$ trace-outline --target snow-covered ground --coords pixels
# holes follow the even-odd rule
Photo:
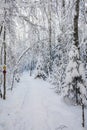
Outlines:
[[[26,73],[22,76],[21,81],[11,93],[10,90],[6,101],[4,101],[0,99],[0,130],[83,130],[83,129],[81,126],[81,108],[78,106],[66,105],[68,104],[64,103],[63,99],[54,92],[51,85],[48,83],[39,79],[35,79],[31,77],[30,78],[28,73]],[[86,127],[84,130],[87,130],[87,121],[86,123]],[[86,114],[87,116],[87,111]]]

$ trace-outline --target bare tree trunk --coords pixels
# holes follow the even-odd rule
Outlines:
[[[74,39],[74,44],[78,49],[79,52],[79,33],[77,32],[79,32],[78,28],[79,18],[79,8],[80,0],[76,0],[75,5],[75,9],[74,22],[74,35],[73,33]],[[84,104],[82,99],[82,127],[86,126],[85,125],[85,121],[84,110]],[[78,96],[77,85],[75,86],[76,88],[76,102],[78,102],[77,99],[78,101]]]
[[[74,21],[74,44],[78,49],[79,43],[79,39],[78,32],[78,28],[79,14],[79,6],[80,0],[76,0],[75,6],[75,10]]]
[[[65,0],[62,0],[62,16],[64,19],[65,15]]]
[[[6,16],[7,12],[5,6],[4,9],[4,26],[3,30],[4,32],[3,37],[3,41],[4,55],[4,61],[3,74],[3,83],[4,81],[3,86],[3,99],[6,99]],[[5,4],[6,4],[6,0],[5,0]]]
[[[32,76],[32,62],[31,60],[30,67],[30,76]]]
[[[51,9],[52,4],[52,0],[49,0],[48,7],[48,14],[49,12],[48,17],[48,22],[49,36],[49,70],[51,73],[52,69],[52,22],[51,24],[52,20],[52,13],[51,15],[52,7]]]
[[[85,125],[85,121],[84,110],[84,104],[82,102],[82,127],[86,126]]]
[[[2,84],[2,51],[3,47],[1,45],[0,52],[1,55],[0,60],[0,66],[1,64],[0,69],[1,73],[0,74],[0,96],[2,99],[2,90],[1,92]]]
[[[3,88],[3,99],[6,99],[6,27],[4,25],[4,35],[3,40],[4,52],[4,63],[3,74],[4,78],[3,81],[4,79]]]
[[[79,48],[78,47],[79,47],[79,35],[78,32],[79,30],[78,30],[78,22],[79,22],[79,3],[80,3],[80,0],[76,0],[76,2],[75,2],[75,15],[74,15],[74,34],[73,34],[73,37],[74,37],[74,44],[78,48],[78,51],[79,51]],[[77,83],[76,83],[75,88],[76,88],[76,103],[78,103],[78,91],[77,91]],[[76,80],[78,80],[76,79]],[[77,82],[77,81],[76,81]]]
[[[2,99],[2,90],[1,92],[2,84],[2,57],[3,45],[1,45],[0,52],[1,55],[0,60],[0,66],[1,64],[0,69],[1,72],[0,77],[0,96]],[[3,29],[3,22],[0,27],[0,36],[1,36]]]
[[[3,23],[0,27],[0,37],[3,29]]]
[[[75,78],[75,91],[76,103],[76,104],[80,103],[78,101],[78,93],[77,82],[78,78]]]
[[[64,22],[65,18],[65,0],[62,0],[61,3],[61,10],[62,8],[61,13],[61,20],[62,28],[61,29],[62,33],[65,33],[65,26]]]
[[[65,7],[65,0],[62,0],[62,6]]]

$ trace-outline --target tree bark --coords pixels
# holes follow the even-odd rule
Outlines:
[[[74,44],[78,49],[79,52],[79,36],[78,31],[80,30],[78,30],[79,16],[79,6],[80,0],[76,0],[75,5],[75,9],[74,22],[74,31],[73,35],[74,39]],[[78,105],[78,96],[77,85],[77,81],[78,79],[76,77],[76,82],[75,86],[76,92],[76,102]],[[76,60],[77,60],[77,59],[76,58]]]
[[[75,6],[75,10],[74,21],[74,44],[77,48],[79,46],[79,42],[78,29],[79,15],[79,6],[80,0],[76,0]]]
[[[4,52],[4,66],[6,66],[6,27],[4,25],[4,33],[3,40]],[[6,70],[3,69],[3,77],[4,75],[3,81],[4,79],[3,88],[3,99],[6,99]]]
[[[85,125],[85,121],[84,112],[84,104],[82,102],[82,127],[86,126]]]
[[[48,23],[49,37],[49,70],[51,73],[52,69],[52,23],[51,25],[52,19],[52,13],[51,15],[52,7],[51,9],[52,4],[52,0],[49,0],[48,7]]]
[[[4,55],[4,66],[6,67],[6,16],[7,12],[5,7],[4,10],[4,28],[3,41]],[[7,68],[3,68],[3,83],[4,81],[3,86],[3,98],[5,101],[6,97],[6,69]],[[6,4],[6,0],[5,0],[5,4]]]

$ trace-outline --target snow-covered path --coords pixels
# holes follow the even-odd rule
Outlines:
[[[83,130],[81,127],[81,111],[79,107],[73,106],[69,106],[64,103],[61,97],[60,97],[55,93],[54,93],[53,89],[50,89],[51,87],[49,83],[43,81],[38,79],[34,79],[30,77],[29,76],[28,74],[24,74],[21,79],[21,81],[15,89],[11,92],[6,101],[0,101],[0,130]],[[64,127],[63,129],[61,128]]]

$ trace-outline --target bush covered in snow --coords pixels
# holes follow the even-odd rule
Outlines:
[[[44,70],[44,64],[42,58],[38,58],[38,60],[35,71],[35,78],[41,78],[45,80],[47,77],[47,76]]]

